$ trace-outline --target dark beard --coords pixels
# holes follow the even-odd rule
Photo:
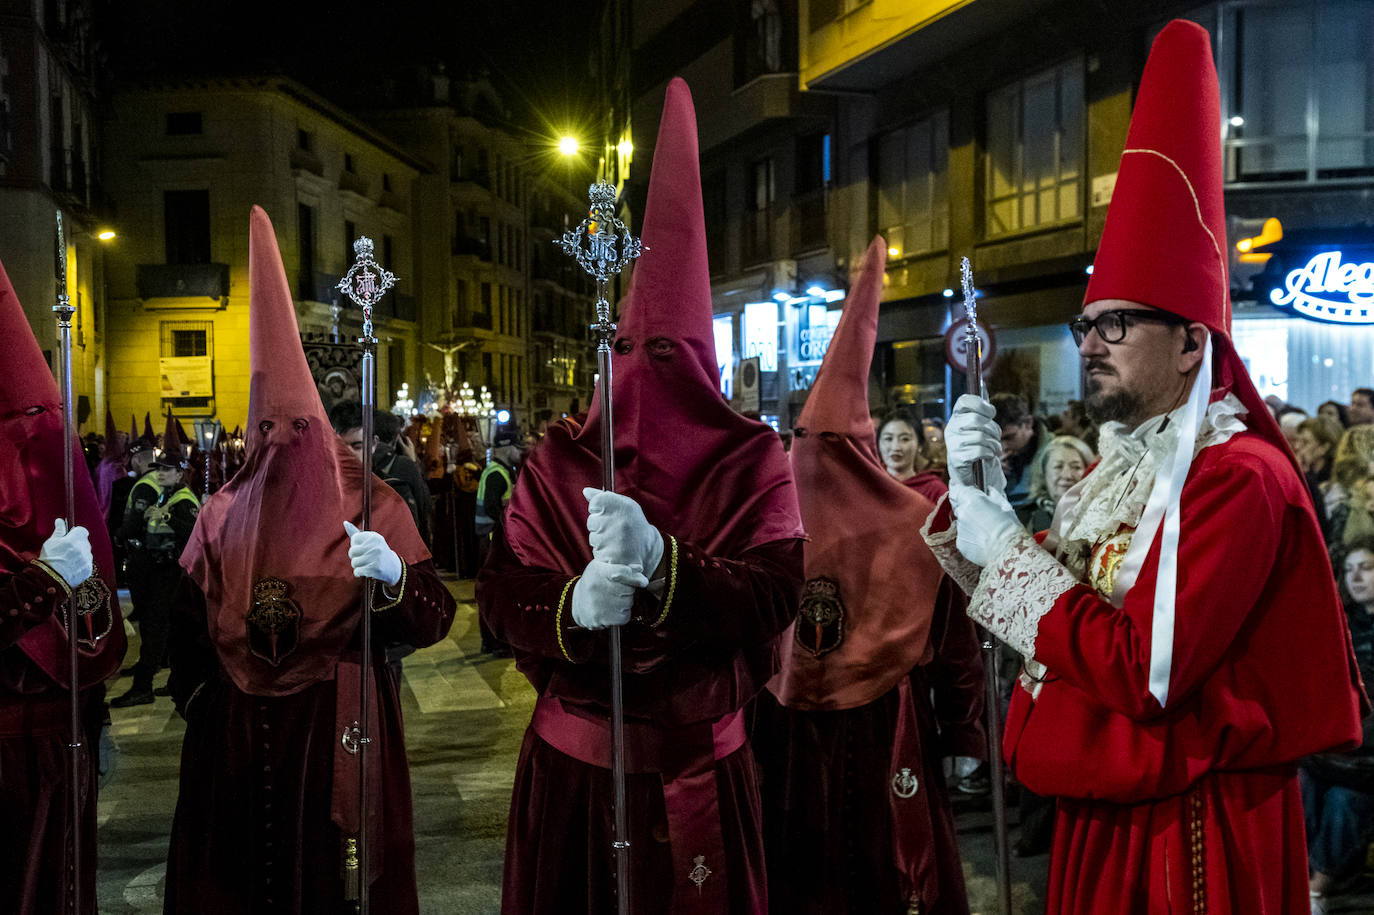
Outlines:
[[[1089,419],[1098,425],[1111,421],[1120,422],[1129,427],[1133,428],[1145,419],[1143,398],[1134,392],[1121,389],[1108,393],[1103,393],[1101,380],[1089,379],[1086,386],[1087,392],[1084,402],[1085,411]]]

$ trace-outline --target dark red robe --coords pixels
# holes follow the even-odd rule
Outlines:
[[[791,539],[762,545],[734,557],[711,556],[690,543],[678,542],[678,577],[671,612],[657,629],[636,621],[623,628],[626,721],[658,727],[668,740],[740,710],[763,686],[776,669],[772,641],[795,616],[801,577],[801,543]],[[601,915],[614,909],[614,876],[611,772],[576,760],[552,748],[532,728],[526,735],[516,773],[503,884],[503,914]],[[497,637],[513,646],[519,668],[543,696],[557,696],[570,710],[604,722],[608,714],[609,677],[605,634],[576,628],[565,600],[560,626],[554,622],[571,575],[522,565],[499,536],[477,581],[478,602],[485,621]],[[766,910],[759,802],[753,756],[746,746],[713,764],[725,860],[705,862],[714,872],[707,880],[725,880],[731,915],[762,915]],[[652,772],[626,776],[634,912],[668,913],[676,894],[693,892],[669,845],[662,777]],[[635,615],[657,614],[657,604],[645,598]]]
[[[347,911],[340,872],[341,834],[331,819],[335,754],[340,737],[336,719],[337,680],[329,677],[288,696],[254,696],[239,690],[226,672],[207,631],[204,596],[188,577],[174,612],[170,683],[177,708],[186,717],[179,794],[169,847],[164,912],[190,915],[333,915]],[[378,915],[409,915],[418,911],[410,785],[404,742],[398,684],[385,663],[385,645],[402,642],[422,648],[444,638],[452,622],[454,601],[428,561],[408,565],[402,603],[373,615],[373,663],[378,703],[370,715],[375,749],[368,766],[379,773],[381,822],[372,825],[375,844],[371,910]]]

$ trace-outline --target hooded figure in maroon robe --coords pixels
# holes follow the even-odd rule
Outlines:
[[[761,772],[770,900],[773,911],[793,913],[965,913],[969,911],[943,768],[944,757],[984,757],[987,743],[979,720],[983,706],[982,666],[974,627],[964,612],[964,599],[916,532],[934,507],[921,492],[890,476],[878,454],[868,395],[887,245],[878,237],[871,245],[796,427],[789,456],[797,481],[801,512],[809,537],[804,549],[806,584],[797,621],[778,639],[782,667],[758,702],[751,738]]]
[[[720,394],[714,348],[695,118],[687,85],[675,78],[668,88],[650,179],[642,236],[646,249],[636,266],[612,352],[616,494],[601,492],[601,413],[597,399],[589,413],[554,424],[529,458],[476,589],[482,615],[496,636],[513,647],[519,667],[541,694],[518,763],[509,827],[502,910],[506,913],[604,913],[614,910],[608,655],[604,626],[621,624],[627,735],[627,789],[633,911],[647,913],[764,913],[767,908],[757,787],[740,711],[777,670],[773,641],[793,618],[800,587],[802,532],[792,477],[775,431],[733,412]]]
[[[1052,914],[1179,912],[1261,915],[1308,912],[1307,867],[1296,762],[1314,752],[1358,745],[1367,706],[1324,544],[1304,478],[1230,339],[1231,318],[1222,183],[1219,94],[1209,34],[1195,23],[1177,20],[1159,32],[1144,72],[1081,319],[1071,324],[1086,366],[1088,408],[1102,418],[1099,465],[1063,496],[1041,543],[1021,530],[999,486],[1000,433],[986,404],[961,396],[948,428],[953,515],[938,508],[925,534],[940,560],[970,593],[969,613],[1027,659],[1009,711],[1003,750],[1015,777],[1028,788],[1058,801],[1046,908]],[[987,492],[968,485],[973,464],[987,467]]]
[[[246,463],[237,475],[206,501],[180,562],[188,577],[174,617],[171,691],[186,722],[180,787],[168,859],[165,912],[208,915],[348,912],[345,843],[358,837],[357,759],[341,745],[342,730],[357,719],[360,684],[359,623],[364,575],[375,580],[369,762],[371,912],[407,914],[417,912],[412,813],[397,683],[383,657],[387,644],[431,645],[446,635],[453,617],[454,601],[440,582],[404,502],[375,477],[370,531],[360,533],[362,462],[331,429],[305,360],[288,284],[269,218],[255,206],[250,228],[250,397]]]
[[[0,861],[0,912],[40,915],[65,911],[70,899],[69,867],[71,839],[67,812],[71,773],[70,750],[68,602],[75,599],[78,609],[78,675],[84,731],[81,754],[82,898],[85,911],[95,911],[97,749],[105,710],[103,682],[119,668],[127,644],[114,591],[113,565],[106,525],[78,441],[66,440],[58,388],[4,269],[0,265],[0,364],[6,368],[0,391],[0,835],[7,837]],[[73,449],[76,527],[67,532],[63,448]]]

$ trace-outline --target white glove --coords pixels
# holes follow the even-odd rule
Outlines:
[[[362,531],[346,520],[343,527],[350,538],[349,556],[355,577],[376,579],[388,586],[394,586],[401,580],[402,564],[400,557],[391,549],[382,535],[374,531]]]
[[[589,487],[582,490],[589,507],[587,526],[594,559],[607,563],[635,567],[646,576],[653,575],[663,555],[663,537],[655,527],[648,523],[640,506],[630,497]]]
[[[951,768],[952,774],[955,780],[959,780],[964,778],[976,771],[981,764],[981,760],[972,757],[960,756],[955,756],[951,758]]]
[[[948,470],[952,484],[974,486],[973,469],[977,461],[982,461],[986,491],[1005,492],[1006,478],[1001,463],[1002,450],[1000,426],[994,421],[995,411],[992,405],[978,396],[966,394],[958,398],[945,431]]]
[[[648,579],[636,569],[629,566],[608,563],[593,558],[575,584],[572,596],[572,615],[576,624],[586,629],[598,629],[626,624],[630,619],[635,589],[648,586]]]
[[[1025,532],[1003,493],[999,491],[989,495],[973,487],[954,483],[949,490],[950,502],[958,523],[956,542],[959,552],[970,561],[984,567],[1011,539]]]
[[[76,588],[93,574],[93,559],[87,530],[79,525],[68,531],[66,520],[58,519],[54,523],[54,532],[42,545],[38,559],[60,575],[69,587]]]

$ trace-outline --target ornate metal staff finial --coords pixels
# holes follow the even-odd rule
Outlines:
[[[56,246],[57,268],[56,278],[57,288],[57,303],[52,310],[57,314],[59,326],[70,326],[71,317],[75,310],[71,305],[67,287],[67,256],[63,218],[60,208],[56,213]]]
[[[964,255],[961,259],[961,279],[964,305],[971,333],[976,335],[977,329],[976,296],[973,284],[970,260]]]
[[[374,342],[372,320],[373,309],[388,289],[396,283],[398,278],[389,271],[377,264],[373,257],[374,243],[369,237],[361,236],[353,244],[356,260],[339,282],[336,287],[363,310],[363,337],[365,341]]]
[[[645,250],[639,238],[631,235],[627,226],[615,214],[617,193],[613,185],[601,182],[590,185],[589,192],[591,204],[588,216],[575,228],[567,230],[561,238],[554,240],[564,253],[576,259],[578,264],[597,281],[597,322],[590,327],[598,333],[599,343],[608,348],[616,327],[611,318],[608,290],[609,282]]]

